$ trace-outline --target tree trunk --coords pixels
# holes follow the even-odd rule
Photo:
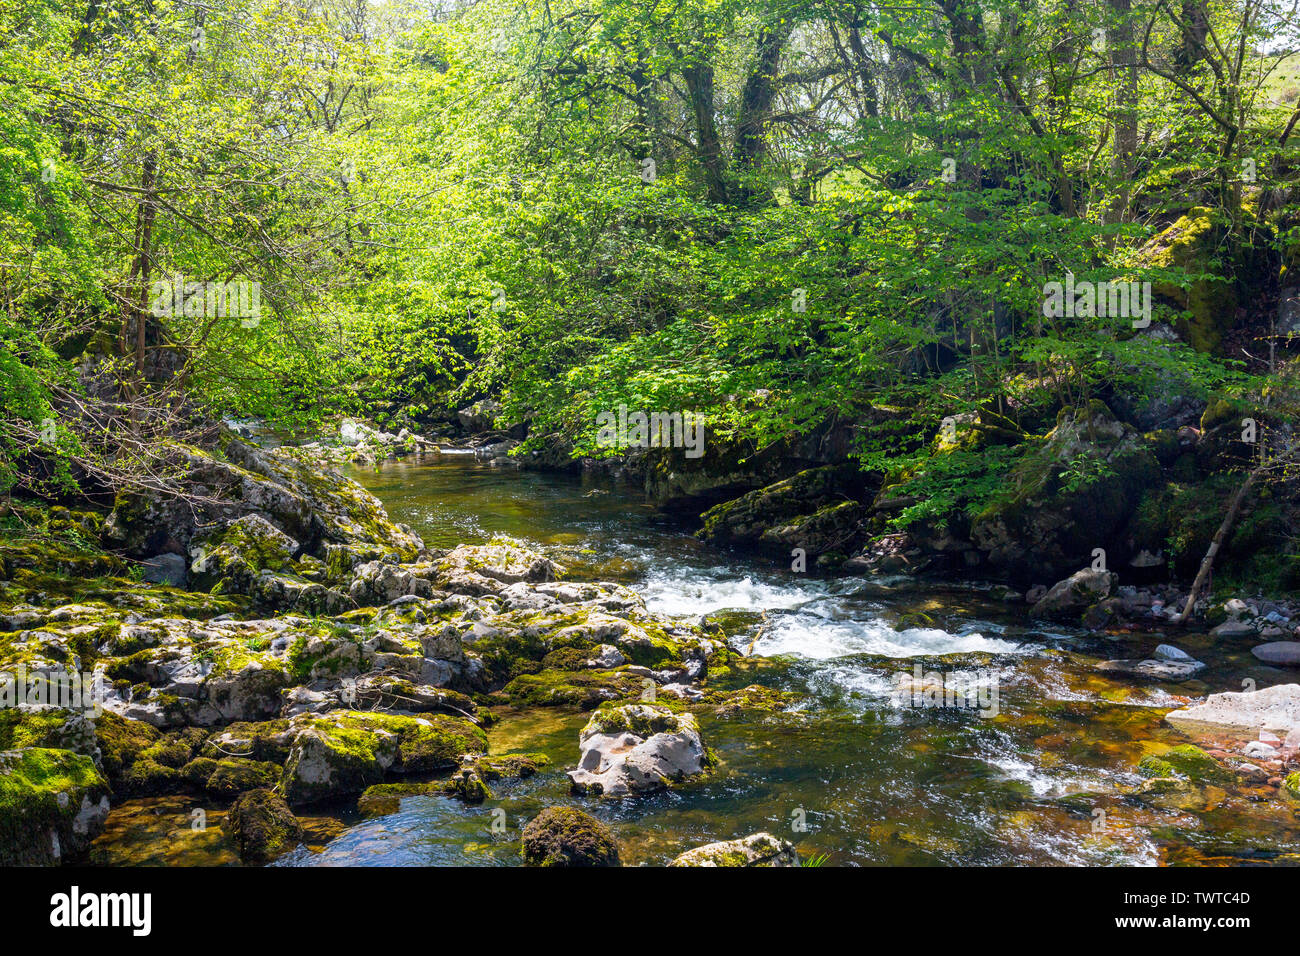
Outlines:
[[[710,63],[699,63],[683,69],[683,77],[688,89],[698,137],[697,153],[704,170],[709,202],[725,204],[728,198],[728,190],[723,168],[724,157],[715,119],[714,90],[714,70]]]
[[[760,166],[766,152],[766,125],[776,93],[775,77],[786,41],[793,26],[788,22],[775,28],[761,33],[757,45],[757,60],[744,85],[736,131],[735,151],[737,166],[743,170],[754,170]]]
[[[1115,148],[1114,153],[1114,172],[1120,184],[1120,196],[1113,211],[1112,221],[1124,221],[1127,217],[1131,186],[1134,175],[1138,138],[1138,72],[1131,4],[1131,0],[1109,0],[1114,23],[1110,34],[1113,67]]]
[[[1247,494],[1264,469],[1265,465],[1259,465],[1250,472],[1232,497],[1222,523],[1213,538],[1201,563],[1194,581],[1185,606],[1176,623],[1181,626],[1186,624],[1191,617],[1193,609],[1201,591],[1206,585],[1217,554],[1230,533]]]

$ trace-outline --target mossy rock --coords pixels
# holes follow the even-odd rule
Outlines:
[[[544,668],[580,672],[587,670],[587,661],[592,657],[588,651],[574,647],[563,647],[549,653],[544,657],[542,663]]]
[[[1269,248],[1270,229],[1256,225],[1250,235],[1259,237],[1252,243],[1233,236],[1228,221],[1208,207],[1192,207],[1187,213],[1148,242],[1138,255],[1141,265],[1184,271],[1187,275],[1186,287],[1178,281],[1155,282],[1153,292],[1187,314],[1175,320],[1175,329],[1197,352],[1220,352],[1224,336],[1235,326],[1237,307],[1250,302],[1270,285],[1278,271],[1279,263]]]
[[[245,758],[228,758],[218,761],[207,758],[195,758],[180,771],[186,781],[202,789],[209,795],[220,800],[232,799],[243,793],[254,790],[274,788],[278,784],[283,768],[274,763],[250,760]]]
[[[1153,755],[1147,755],[1138,763],[1138,773],[1144,777],[1157,779],[1175,776],[1176,771],[1173,765],[1167,761]]]
[[[1190,744],[1185,744],[1174,747],[1158,756],[1159,760],[1177,773],[1196,783],[1211,783],[1230,784],[1236,781],[1236,774],[1224,767],[1202,749]],[[1143,762],[1153,758],[1147,757]]]
[[[546,808],[525,826],[523,833],[522,852],[526,865],[545,867],[607,867],[620,865],[617,843],[608,827],[590,815],[576,808],[555,806]]]
[[[1140,434],[1117,420],[1105,404],[1095,400],[1084,408],[1062,410],[1056,426],[1041,446],[1025,455],[1006,477],[1005,491],[992,499],[972,521],[971,538],[986,553],[991,564],[1023,577],[1063,576],[1090,562],[1093,548],[1110,547],[1122,537],[1143,493],[1161,476],[1160,464]]]
[[[528,778],[550,763],[550,758],[542,753],[525,753],[496,756],[485,756],[478,758],[476,765],[483,778],[488,781],[513,778]]]
[[[510,682],[502,692],[514,706],[563,706],[589,710],[607,701],[637,699],[644,689],[644,678],[616,671],[588,671],[544,670],[539,673],[521,675]]]
[[[1222,265],[1218,261],[1219,249],[1226,237],[1226,228],[1218,223],[1212,211],[1204,207],[1193,207],[1188,213],[1150,240],[1142,252],[1143,264],[1184,270],[1194,275],[1186,289],[1175,282],[1157,282],[1153,289],[1155,294],[1171,301],[1190,316],[1177,319],[1174,326],[1181,336],[1200,352],[1215,352],[1219,347],[1224,335],[1233,324],[1238,303],[1235,285],[1230,277],[1223,275]]]
[[[367,788],[358,799],[357,807],[362,816],[368,818],[396,813],[400,808],[401,800],[408,797],[444,793],[447,786],[447,781],[433,781],[431,782],[400,782],[376,784]]]
[[[1281,794],[1288,800],[1300,808],[1300,771],[1295,771],[1283,779],[1280,789]]]
[[[459,766],[465,755],[487,752],[487,738],[481,729],[465,719],[438,714],[417,717],[358,711],[337,711],[324,715],[301,715],[291,723],[295,736],[281,782],[281,789],[292,806],[363,793],[366,788],[382,781],[387,773],[422,773]]]
[[[286,718],[260,722],[235,722],[209,735],[199,750],[199,755],[216,760],[232,757],[238,757],[283,765],[288,759],[295,732]]]
[[[224,824],[235,843],[242,860],[253,863],[269,862],[291,850],[301,841],[303,833],[302,826],[282,797],[268,789],[254,789],[242,795],[231,808]]]
[[[814,552],[820,552],[855,528],[863,510],[856,498],[864,489],[864,476],[853,466],[834,465],[809,469],[711,508],[702,515],[704,523],[696,537],[718,544],[756,546],[771,550],[787,550],[791,541],[804,534],[802,547]]]
[[[107,782],[89,757],[66,750],[43,748],[27,748],[19,750],[0,752],[0,865],[48,865],[61,862],[82,852],[107,813]]]

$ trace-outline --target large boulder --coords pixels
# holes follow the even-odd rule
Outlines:
[[[411,595],[431,598],[433,589],[428,580],[416,576],[411,571],[387,562],[375,561],[364,563],[356,568],[349,589],[349,597],[357,606],[375,606],[386,605],[400,597]]]
[[[784,867],[800,865],[798,853],[792,844],[764,831],[735,840],[711,843],[685,852],[674,859],[669,865],[676,867]]]
[[[696,536],[715,544],[755,546],[784,553],[795,546],[814,554],[851,547],[858,532],[864,509],[856,497],[864,490],[864,476],[851,466],[825,466],[807,470],[711,508],[703,515],[704,525]]]
[[[575,807],[547,807],[525,826],[522,836],[522,851],[526,865],[546,867],[607,867],[620,865],[618,848],[612,833],[607,826],[588,814]]]
[[[104,544],[140,559],[164,553],[187,554],[195,539],[208,536],[246,515],[258,514],[312,555],[321,554],[329,544],[345,546],[357,561],[388,557],[401,561],[416,559],[424,544],[412,530],[391,521],[378,500],[358,485],[304,452],[288,447],[271,450],[258,449],[227,434],[220,448],[201,449],[177,445],[171,451],[179,467],[185,469],[188,499],[171,498],[120,491],[102,533]]]
[[[565,570],[562,566],[513,539],[498,536],[486,545],[461,545],[435,562],[430,570],[420,570],[421,576],[429,576],[438,588],[469,595],[500,594],[510,585],[521,582],[535,583],[553,581]]]
[[[282,571],[289,567],[300,550],[298,543],[259,514],[250,514],[234,520],[222,531],[193,547],[197,554],[190,566],[190,577],[196,585],[206,590],[218,589],[225,593],[248,594],[254,578],[263,570]]]
[[[1085,568],[1052,586],[1033,606],[1031,613],[1034,617],[1057,619],[1077,619],[1084,610],[1111,596],[1119,578],[1114,572]]]
[[[574,791],[581,793],[595,793],[605,797],[617,797],[662,789],[703,773],[711,766],[711,758],[701,740],[696,719],[689,713],[676,714],[664,707],[642,704],[604,706],[595,713],[580,733],[581,756],[578,768],[568,772]]]
[[[1185,215],[1154,237],[1139,251],[1138,262],[1142,265],[1184,270],[1192,279],[1185,285],[1174,281],[1157,283],[1153,289],[1155,295],[1171,304],[1182,314],[1175,322],[1176,331],[1194,348],[1203,352],[1219,352],[1224,338],[1236,323],[1238,307],[1262,293],[1277,274],[1279,264],[1269,250],[1268,230],[1256,225],[1260,241],[1253,243],[1233,240],[1230,221],[1209,207],[1199,206],[1188,210]]]
[[[1283,684],[1256,691],[1213,694],[1200,704],[1171,711],[1165,715],[1165,720],[1176,727],[1190,731],[1230,732],[1256,739],[1261,730],[1283,737],[1300,728],[1300,684]]]
[[[990,564],[1020,577],[1065,573],[1089,562],[1095,548],[1103,548],[1120,557],[1129,521],[1143,493],[1161,475],[1160,464],[1139,433],[1116,420],[1104,404],[1095,401],[1085,410],[1064,409],[1043,445],[1026,456],[1006,477],[1007,492],[996,497],[971,523],[971,541],[985,553]]]
[[[457,411],[457,419],[464,430],[472,434],[487,432],[494,428],[496,419],[502,413],[502,407],[500,403],[492,399],[484,399]]]
[[[101,830],[109,810],[107,782],[89,757],[64,750],[41,748],[26,748],[0,752],[0,865],[51,865],[74,859],[85,851],[94,837]]]
[[[417,717],[358,711],[336,711],[322,715],[306,714],[293,718],[290,725],[293,738],[281,786],[288,803],[297,806],[339,796],[358,795],[372,785],[382,782],[387,773],[423,773],[460,767],[464,756],[487,752],[487,740],[482,730],[466,719],[437,714]]]

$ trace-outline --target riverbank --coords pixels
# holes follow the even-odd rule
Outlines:
[[[104,670],[113,696],[92,734],[74,745],[25,709],[0,746],[76,753],[101,774],[110,812],[90,858],[110,862],[258,859],[226,823],[245,792],[274,792],[303,829],[274,814],[282,863],[519,861],[523,826],[548,805],[574,806],[605,821],[627,862],[666,863],[692,846],[766,830],[829,862],[1070,862],[1288,859],[1299,843],[1287,783],[1296,745],[1272,727],[1243,741],[1221,732],[1190,736],[1164,716],[1249,679],[1262,688],[1289,683],[1287,672],[1252,657],[1248,644],[1196,632],[1115,631],[1036,621],[990,588],[953,590],[904,577],[812,578],[760,560],[740,564],[615,488],[454,461],[356,472],[395,515],[355,484],[298,461],[299,452],[234,451],[245,464],[205,463],[211,489],[238,488],[244,496],[191,523],[120,499],[110,518],[46,511],[40,554],[7,538],[4,595],[6,664],[24,658]],[[158,566],[86,542],[96,528],[128,543],[187,539],[189,590],[137,580]],[[1167,641],[1206,666],[1193,675],[1107,672],[1107,660],[1152,660]],[[648,792],[613,798],[571,792],[585,758],[629,788],[649,778]],[[936,702],[934,677],[944,686],[997,687],[997,714]],[[672,746],[621,764],[605,740],[623,732]],[[672,724],[609,723],[615,705],[644,706],[647,690]],[[692,759],[658,767],[667,782],[636,773],[640,760]],[[88,852],[69,821],[68,856]],[[1094,830],[1096,809],[1113,821],[1109,830]],[[194,810],[204,810],[205,829],[192,829]],[[898,696],[900,672],[916,694]],[[1177,748],[1200,744],[1207,761]],[[265,802],[238,812],[268,814]]]

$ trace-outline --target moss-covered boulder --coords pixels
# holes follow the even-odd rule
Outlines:
[[[293,740],[280,786],[290,804],[295,806],[362,793],[367,787],[382,782],[387,774],[429,772],[459,766],[465,755],[487,752],[487,739],[483,731],[466,719],[437,714],[418,717],[356,711],[337,711],[322,715],[300,715],[291,721]]]
[[[1069,619],[1078,619],[1082,612],[1107,598],[1113,593],[1118,581],[1118,575],[1113,572],[1086,568],[1076,572],[1068,578],[1054,584],[1034,605],[1031,614],[1036,618]]]
[[[703,516],[704,526],[696,535],[703,540],[722,545],[743,545],[776,552],[785,552],[796,545],[813,554],[851,547],[865,511],[858,499],[864,488],[864,477],[853,466],[826,466],[807,470],[711,508]]]
[[[281,571],[289,568],[300,549],[300,544],[259,514],[250,514],[234,520],[223,531],[199,545],[199,553],[190,566],[191,582],[205,590],[217,587],[226,592],[245,593],[257,573],[263,570]]]
[[[535,583],[553,581],[566,570],[562,566],[543,555],[528,548],[522,542],[506,537],[497,537],[485,545],[463,545],[451,551],[433,565],[430,576],[435,587],[461,594],[473,595],[501,593],[510,585],[521,582]]]
[[[1018,576],[1037,578],[1068,574],[1091,562],[1094,548],[1107,548],[1117,560],[1123,553],[1126,527],[1145,489],[1160,477],[1160,464],[1140,434],[1116,420],[1104,403],[1094,401],[1087,409],[1064,409],[1042,446],[1031,451],[1007,475],[1005,492],[997,496],[972,520],[971,539],[985,553],[990,564]]]
[[[107,782],[89,757],[66,750],[43,748],[27,748],[0,752],[0,865],[51,865],[78,857],[101,828],[109,810]]]
[[[70,750],[89,757],[100,767],[102,760],[96,727],[97,719],[77,711],[48,706],[22,704],[16,707],[0,709],[0,751],[32,747]]]
[[[1148,755],[1139,762],[1138,769],[1143,776],[1154,778],[1177,776],[1185,777],[1195,783],[1231,784],[1236,781],[1236,775],[1203,750],[1193,745],[1186,744],[1174,747],[1160,754]]]
[[[203,790],[206,794],[220,800],[232,799],[248,791],[273,788],[279,783],[283,770],[278,764],[235,757],[218,760],[200,757],[187,763],[180,771],[188,783]]]
[[[412,530],[391,521],[379,501],[356,483],[294,448],[259,449],[226,433],[215,448],[201,448],[176,445],[170,450],[178,465],[186,470],[188,487],[198,500],[169,499],[122,491],[101,533],[106,544],[141,559],[165,552],[185,554],[204,529],[223,527],[248,514],[260,515],[329,566],[328,545],[344,546],[348,554],[337,570],[343,571],[358,561],[387,557],[400,561],[416,559],[424,544]]]
[[[612,833],[607,826],[590,815],[576,808],[555,806],[546,808],[526,825],[523,832],[522,851],[526,865],[546,867],[607,867],[620,865],[618,848]]]
[[[1138,254],[1139,264],[1180,271],[1185,274],[1155,284],[1152,292],[1185,314],[1174,320],[1178,333],[1199,352],[1220,351],[1224,337],[1235,325],[1238,307],[1251,302],[1270,287],[1279,272],[1279,262],[1270,247],[1271,230],[1257,224],[1252,231],[1254,243],[1232,235],[1229,221],[1208,207],[1195,207],[1150,240]]]
[[[674,859],[669,865],[676,867],[776,867],[799,866],[799,856],[793,845],[766,832],[760,832],[739,839],[708,844],[685,852]]]
[[[292,849],[302,840],[302,826],[282,797],[268,789],[254,789],[244,794],[233,804],[223,825],[227,829],[235,843],[241,859],[251,863],[267,863]]]
[[[535,674],[526,674],[513,679],[501,692],[514,706],[566,706],[589,710],[607,701],[637,699],[643,691],[646,678],[615,671],[596,671],[578,672],[558,670],[544,670]]]

